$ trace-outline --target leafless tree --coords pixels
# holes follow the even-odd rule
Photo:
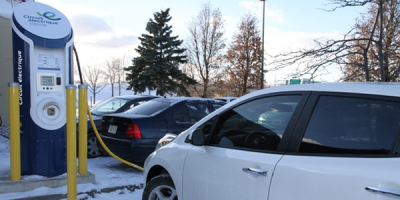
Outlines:
[[[271,71],[277,70],[291,66],[296,67],[289,76],[296,77],[300,77],[306,75],[311,75],[310,79],[312,80],[319,76],[329,73],[329,67],[334,66],[338,66],[343,67],[347,62],[345,57],[349,54],[348,49],[352,48],[348,45],[355,39],[350,38],[350,33],[346,33],[348,34],[343,35],[343,39],[337,40],[332,39],[328,40],[323,40],[319,39],[314,40],[316,45],[312,48],[301,48],[288,52],[282,52],[275,56],[271,56],[272,58],[272,62],[268,63],[267,66],[274,66],[269,69]]]
[[[120,64],[118,66],[120,67],[118,67],[116,76],[117,80],[118,95],[120,96],[121,95],[122,85],[124,81],[123,78],[124,80],[124,75],[125,71],[124,70],[123,61],[122,59],[118,59]]]
[[[315,39],[316,46],[313,48],[305,48],[290,52],[284,53],[274,56],[274,60],[270,64],[275,66],[274,70],[293,65],[298,67],[293,76],[301,76],[307,74],[311,75],[311,80],[318,74],[328,73],[327,69],[331,66],[340,66],[344,74],[344,80],[363,80],[370,81],[370,80],[387,82],[392,81],[394,76],[390,75],[388,55],[395,53],[397,44],[393,41],[399,37],[393,33],[397,33],[399,16],[397,15],[398,11],[398,0],[330,0],[335,7],[326,11],[333,11],[337,9],[352,6],[359,6],[370,5],[367,22],[362,19],[357,21],[354,27],[348,32],[342,36],[342,39],[335,39],[325,40]],[[376,75],[376,71],[372,70],[372,80],[371,78],[371,68],[379,69],[380,73]],[[375,78],[377,76],[381,78]]]
[[[119,95],[121,95],[121,91],[123,78],[124,68],[122,65],[122,60],[118,58],[112,58],[108,60],[107,59],[105,66],[105,76],[106,78],[109,82],[111,86],[112,90],[112,97],[114,97],[114,87],[116,83],[119,92]]]
[[[84,81],[88,86],[88,88],[90,92],[93,96],[93,104],[95,104],[96,100],[96,95],[107,86],[107,83],[103,81],[103,70],[97,66],[93,65],[84,69]]]
[[[202,87],[202,89],[198,89],[195,85],[194,89],[199,96],[204,97],[210,96],[207,91],[210,86],[221,73],[220,68],[223,55],[222,52],[225,47],[224,30],[224,22],[221,11],[218,9],[213,9],[209,3],[203,5],[197,16],[193,17],[189,24],[189,36],[186,42],[186,46],[189,62],[187,66],[189,68],[194,68],[191,70],[196,75],[193,77],[198,77],[198,81]]]
[[[331,9],[327,9],[325,10],[332,11],[333,11],[339,8],[342,8],[356,6],[363,6],[374,1],[375,0],[328,0],[331,2],[327,4],[335,6]]]
[[[371,81],[386,81],[384,82],[398,81],[399,77],[399,65],[400,59],[398,54],[400,45],[400,35],[399,31],[400,27],[400,8],[397,0],[387,0],[381,9],[379,4],[371,4],[368,10],[368,13],[362,16],[361,20],[358,21],[355,26],[357,37],[370,37],[369,41],[357,41],[358,48],[353,49],[354,54],[348,56],[349,64],[345,66],[345,71],[344,80],[349,81],[358,81],[362,80]],[[359,68],[360,64],[364,64],[364,68]],[[380,25],[382,16],[383,20],[383,26]],[[360,53],[362,53],[363,62],[361,59]],[[380,14],[383,9],[383,15]],[[363,76],[361,76],[365,74],[365,80]]]

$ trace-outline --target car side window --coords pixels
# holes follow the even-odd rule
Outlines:
[[[183,105],[181,106],[173,112],[172,117],[175,123],[182,124],[190,124],[191,122],[188,110],[186,109],[186,105]]]
[[[221,114],[221,115],[209,140],[210,145],[232,148],[242,148],[256,150],[264,150],[275,151],[277,148],[284,132],[293,113],[301,98],[301,95],[289,95],[285,96],[278,96],[261,98],[240,105]]]
[[[322,96],[318,101],[310,119],[300,146],[299,152],[304,153],[329,154],[389,154],[396,142],[398,136],[400,113],[400,102],[396,102],[358,98],[342,97]]]
[[[189,110],[190,121],[192,122],[196,122],[200,120],[204,117],[210,113],[208,106],[206,102],[202,103],[193,103],[187,104],[188,112]]]
[[[216,110],[223,106],[224,105],[226,104],[224,103],[216,102],[212,102],[212,107],[213,105],[214,110]]]

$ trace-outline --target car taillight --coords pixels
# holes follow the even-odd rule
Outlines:
[[[137,139],[141,139],[142,137],[139,129],[137,125],[135,124],[128,124],[127,130],[126,133],[126,137],[128,138]]]

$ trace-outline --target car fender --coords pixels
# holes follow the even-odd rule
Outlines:
[[[152,178],[153,178],[154,174],[150,173],[152,170],[160,166],[161,166],[168,172],[171,177],[173,181],[179,197],[181,198],[183,193],[182,192],[183,185],[182,184],[182,173],[186,157],[191,148],[193,148],[193,145],[186,143],[177,143],[173,142],[155,151],[151,154],[149,156],[146,160],[144,168],[144,182],[146,183]],[[172,159],[175,162],[171,162]],[[148,177],[151,174],[152,177]],[[167,159],[168,156],[168,161]]]

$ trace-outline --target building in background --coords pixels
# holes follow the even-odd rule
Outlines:
[[[8,92],[8,83],[13,81],[12,45],[12,32],[10,19],[4,17],[0,15],[0,36],[1,34],[0,41],[0,72],[1,70],[0,77],[0,115],[2,119],[2,125],[9,125]]]
[[[12,8],[17,5],[26,1],[24,0],[0,0],[0,61],[0,115],[2,119],[2,125],[9,125],[9,116],[8,87],[8,83],[13,81],[13,64],[12,57],[13,59],[12,50],[12,31],[11,24]],[[34,1],[32,0],[25,0],[27,1]]]

